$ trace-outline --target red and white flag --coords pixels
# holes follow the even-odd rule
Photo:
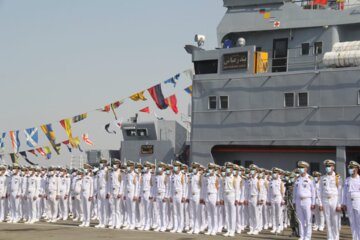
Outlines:
[[[89,139],[88,134],[83,134],[82,137],[85,143],[92,146],[93,144],[93,142]]]

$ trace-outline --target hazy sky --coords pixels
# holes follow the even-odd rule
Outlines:
[[[180,1],[158,0],[127,1],[121,0],[0,0],[0,85],[2,109],[0,116],[0,133],[20,129],[21,151],[30,149],[26,146],[23,130],[30,127],[37,127],[42,124],[53,123],[58,142],[66,140],[66,136],[58,121],[102,106],[109,103],[126,97],[137,91],[146,89],[182,71],[192,67],[191,58],[183,48],[185,44],[192,44],[195,33],[205,34],[207,38],[205,48],[216,48],[216,28],[225,11],[222,0],[184,0]],[[91,148],[82,144],[84,149],[119,149],[122,134],[108,135],[102,127],[115,119],[111,113],[90,113],[87,120],[72,126],[75,137],[87,132],[96,145]],[[149,106],[166,119],[180,119],[169,110],[161,111],[155,109],[151,99],[146,102],[134,103],[129,101],[117,110],[118,115],[125,121],[142,107]],[[192,82],[183,78],[175,89],[169,86],[163,88],[165,96],[175,92],[178,97],[180,111],[186,114],[187,104],[191,99],[182,90]],[[70,157],[63,145],[61,156],[56,156],[53,152],[53,158],[48,161],[41,158],[29,157],[34,163],[49,165],[59,165],[68,164]],[[39,129],[40,146],[45,146],[49,143]],[[9,135],[7,132],[5,153],[12,151]],[[152,119],[141,114],[139,121]],[[9,156],[5,155],[6,164],[10,162]],[[78,151],[74,151],[74,155],[79,156]],[[26,164],[22,159],[20,164]]]

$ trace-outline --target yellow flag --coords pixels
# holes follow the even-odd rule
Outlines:
[[[68,136],[70,143],[73,146],[71,147],[75,147],[72,135],[71,122],[71,120],[69,119],[64,119],[60,121],[61,126],[65,129],[66,133]]]
[[[264,18],[265,19],[269,19],[271,16],[271,12],[266,12],[263,14]]]
[[[131,99],[134,101],[138,101],[140,100],[145,101],[147,100],[144,95],[144,91],[143,91],[136,93],[130,96],[130,100]]]

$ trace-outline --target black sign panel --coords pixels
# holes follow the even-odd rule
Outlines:
[[[154,152],[154,146],[152,145],[142,145],[141,148],[141,154],[153,154]]]
[[[224,54],[223,57],[223,70],[230,70],[247,69],[248,67],[248,52],[239,52],[241,53]]]

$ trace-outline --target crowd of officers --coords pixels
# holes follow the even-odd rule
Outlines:
[[[90,227],[90,220],[98,220],[97,228],[124,229],[163,232],[198,234],[214,235],[221,234],[232,237],[245,231],[250,235],[258,235],[262,230],[271,229],[271,233],[280,234],[289,226],[302,240],[311,240],[312,229],[323,231],[326,223],[328,239],[338,240],[341,226],[341,216],[344,211],[350,219],[353,239],[360,240],[360,178],[358,174],[360,164],[351,161],[348,167],[349,177],[343,182],[340,176],[334,172],[335,164],[333,160],[324,160],[326,171],[324,175],[315,171],[311,177],[307,172],[310,164],[300,161],[297,168],[292,172],[284,171],[275,167],[270,170],[263,169],[253,164],[247,168],[228,162],[221,166],[211,163],[206,167],[194,162],[190,167],[177,161],[170,165],[161,162],[156,165],[149,162],[142,164],[129,161],[122,165],[120,160],[113,161],[111,165],[103,158],[98,169],[86,164],[83,169],[70,170],[62,168],[21,167],[15,164],[10,168],[0,165],[0,222],[33,224],[43,219],[53,223],[59,220],[67,220],[69,216],[75,221],[81,221],[80,227]],[[313,225],[313,215],[315,215],[315,220]]]

